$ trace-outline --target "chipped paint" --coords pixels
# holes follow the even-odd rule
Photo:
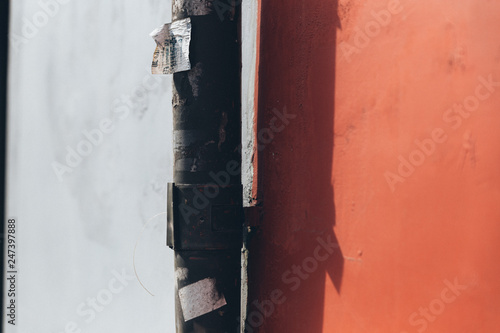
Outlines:
[[[221,146],[226,140],[226,130],[225,128],[228,122],[227,112],[222,112],[221,118],[221,122],[219,128],[219,133],[218,150],[221,151]]]
[[[203,63],[197,63],[188,73],[188,79],[191,86],[193,97],[197,98],[199,95],[199,83],[203,73],[202,64]]]
[[[188,275],[189,272],[187,268],[183,267],[177,267],[175,271],[175,272],[176,281],[183,281],[187,279]]]
[[[190,1],[190,2],[183,0],[172,0],[172,11],[174,14],[174,20],[182,17],[191,16],[199,16],[208,15],[213,12],[213,8],[212,1],[204,0]]]

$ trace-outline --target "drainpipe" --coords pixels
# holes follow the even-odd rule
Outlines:
[[[202,0],[173,0],[173,22],[190,17],[191,23],[190,70],[176,73],[173,76],[174,180],[168,187],[167,245],[175,251],[175,278],[176,333],[212,333],[239,332],[241,273],[242,228],[244,221],[242,202],[241,167],[241,122],[240,71],[241,67],[240,40],[240,6],[225,5],[227,0],[216,1]]]

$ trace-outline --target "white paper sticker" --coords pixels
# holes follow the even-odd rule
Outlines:
[[[224,295],[219,293],[216,288],[216,280],[212,278],[209,278],[202,280],[184,287],[178,291],[185,322],[211,312],[218,309],[227,304]]]
[[[191,69],[189,58],[189,49],[191,38],[191,18],[187,18],[166,24],[161,27],[156,29],[150,34],[157,44],[156,49],[154,53],[152,65],[152,74],[170,74]]]

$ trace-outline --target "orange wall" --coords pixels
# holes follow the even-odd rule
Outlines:
[[[250,302],[258,300],[264,308],[251,305],[249,321],[252,331],[273,333],[366,332],[396,333],[429,332],[500,332],[500,265],[497,258],[500,246],[500,0],[384,1],[274,0],[261,2],[258,132],[270,127],[277,110],[295,115],[281,131],[272,130],[273,140],[261,145],[259,156],[259,193],[264,202],[259,231],[253,240],[250,267]],[[331,254],[319,246],[329,238],[340,245]],[[378,24],[373,13],[385,13]],[[499,84],[483,84],[490,79]],[[369,36],[360,34],[367,29]]]

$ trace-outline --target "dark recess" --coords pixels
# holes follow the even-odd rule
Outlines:
[[[7,107],[7,83],[8,47],[9,15],[9,1],[4,1],[1,3],[0,18],[0,41],[1,45],[0,50],[0,112],[1,142],[0,146],[1,164],[0,162],[1,174],[0,180],[2,187],[2,197],[0,205],[2,219],[0,223],[0,247],[2,275],[1,301],[3,310],[3,302],[4,296],[3,283],[5,276],[4,261],[5,233],[4,235],[6,215],[5,216],[6,176],[6,129]]]

